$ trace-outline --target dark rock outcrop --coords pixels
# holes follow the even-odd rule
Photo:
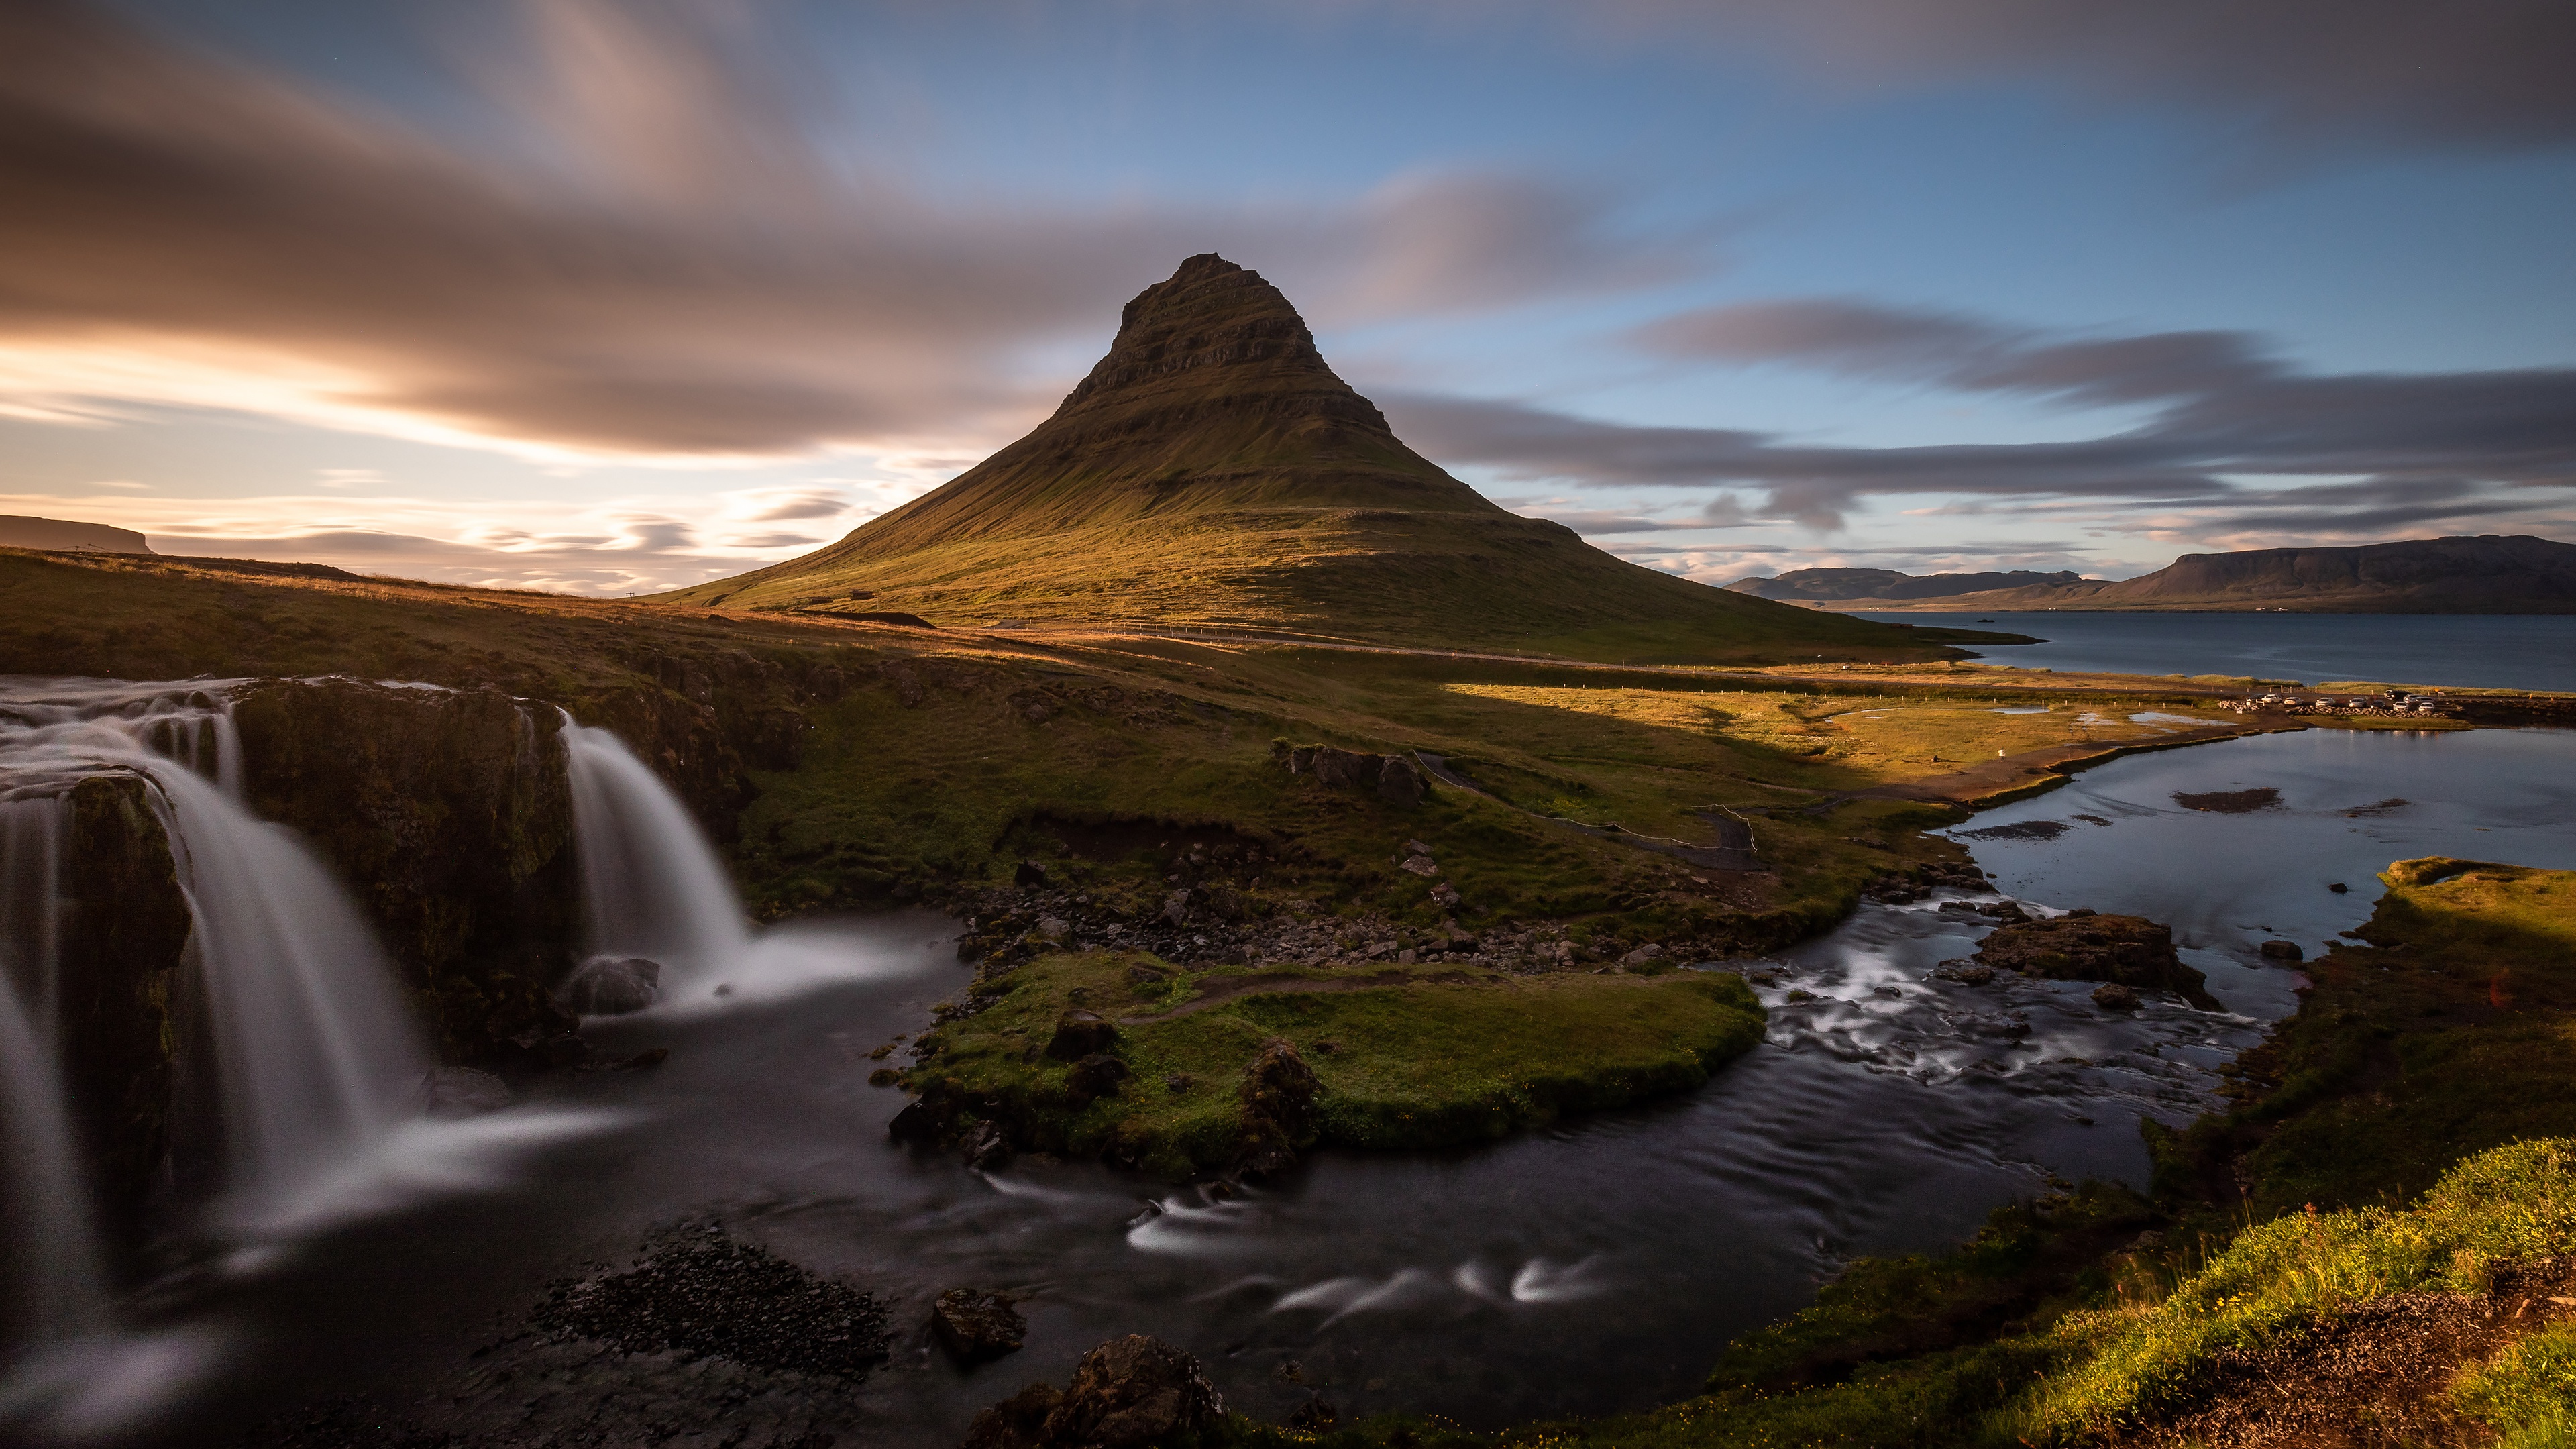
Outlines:
[[[2000,927],[1986,937],[1975,957],[1984,964],[2047,979],[2113,983],[2139,990],[2173,991],[2201,1010],[2219,1010],[2219,1003],[2206,991],[2204,974],[2178,961],[2169,927],[2134,916],[2091,914],[2032,920]]]
[[[1061,1060],[1077,1060],[1108,1050],[1118,1039],[1118,1029],[1115,1023],[1095,1012],[1077,1009],[1065,1012],[1059,1019],[1047,1050],[1048,1056]]]
[[[1027,1324],[1014,1305],[1014,1300],[1004,1295],[962,1288],[942,1293],[933,1308],[932,1327],[943,1345],[963,1363],[972,1364],[1002,1357],[1023,1347]]]
[[[1103,1053],[1093,1053],[1080,1059],[1067,1074],[1066,1087],[1074,1105],[1079,1107],[1104,1096],[1117,1095],[1122,1084],[1131,1074],[1128,1064],[1119,1058]]]
[[[577,929],[570,798],[556,710],[489,689],[398,688],[337,679],[262,681],[243,690],[233,713],[241,734],[247,802],[254,812],[304,834],[352,891],[415,990],[425,998],[452,1054],[468,1059],[496,1055],[512,1037],[559,1034],[573,1024],[545,989],[562,970]]]
[[[646,958],[599,958],[582,963],[562,990],[563,1006],[579,1015],[619,1015],[645,1010],[657,1000],[661,964]]]
[[[1417,763],[1403,755],[1353,752],[1330,746],[1297,746],[1286,751],[1284,760],[1291,775],[1309,776],[1328,788],[1371,792],[1389,804],[1405,809],[1419,805],[1428,793],[1428,781]]]
[[[964,1442],[967,1449],[1157,1449],[1185,1445],[1222,1422],[1224,1401],[1191,1355],[1154,1337],[1131,1335],[1102,1345],[1085,1356],[1062,1394],[1043,1384],[1034,1385],[978,1414]]]
[[[1272,1038],[1245,1069],[1240,1089],[1243,1128],[1241,1160],[1247,1171],[1277,1171],[1293,1161],[1298,1150],[1312,1144],[1318,1133],[1316,1102],[1321,1084],[1290,1042]]]
[[[69,792],[61,887],[66,903],[59,942],[61,1051],[68,1095],[85,1159],[112,1237],[130,1240],[168,1147],[177,1000],[192,922],[167,836],[152,807],[151,786],[139,775],[111,772],[79,781]]]

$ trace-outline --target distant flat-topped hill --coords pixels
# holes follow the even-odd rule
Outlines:
[[[2343,547],[2289,548],[2182,556],[2164,569],[2122,582],[2077,579],[1928,597],[1891,591],[1872,596],[1806,596],[1817,608],[1854,611],[2030,611],[2034,610],[2229,611],[2286,609],[2299,612],[2515,614],[2576,614],[2576,546],[2535,537],[2483,535]]]
[[[1129,302],[1112,348],[1044,424],[957,478],[809,556],[661,597],[675,602],[822,613],[912,613],[944,626],[992,623],[1266,629],[1384,644],[1518,650],[1639,663],[1919,657],[1929,644],[1920,632],[1825,616],[1680,579],[1597,551],[1564,526],[1504,511],[1400,442],[1376,407],[1330,370],[1288,299],[1256,273],[1206,253]]]
[[[1811,568],[1787,572],[1775,577],[1749,576],[1725,586],[1730,590],[1784,602],[1844,602],[1854,600],[1914,600],[2014,588],[2071,584],[2083,581],[2075,571],[2048,573],[2027,570],[1918,576],[1887,569]]]
[[[72,552],[99,552],[137,554],[152,554],[142,533],[106,525],[26,516],[0,516],[0,547]]]

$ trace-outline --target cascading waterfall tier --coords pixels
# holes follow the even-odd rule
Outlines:
[[[0,801],[22,804],[61,798],[84,778],[122,773],[149,780],[152,808],[165,834],[193,923],[188,947],[195,991],[202,1002],[219,1112],[223,1185],[217,1216],[229,1226],[249,1227],[291,1215],[404,1118],[430,1060],[399,1002],[391,964],[347,896],[289,830],[253,818],[241,803],[241,758],[229,713],[234,680],[166,683],[18,678],[0,681]],[[50,914],[12,912],[9,936],[29,955]]]
[[[664,966],[664,994],[702,988],[743,956],[752,939],[740,901],[709,843],[678,798],[609,730],[572,724],[568,715],[562,732],[573,799],[575,845],[582,882],[587,949],[593,961],[642,956]]]
[[[109,1299],[61,1075],[57,1028],[60,856],[67,802],[58,795],[0,801],[0,1207],[9,1226],[0,1255],[0,1363],[38,1346],[94,1331],[104,1320]]]

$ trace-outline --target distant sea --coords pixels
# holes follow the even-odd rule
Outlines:
[[[1980,659],[2018,667],[2145,674],[2224,674],[2301,682],[2358,681],[2444,686],[2576,691],[2576,615],[2504,616],[2262,613],[2132,613],[2054,612],[1872,613],[1859,616],[1887,622],[1982,628],[2033,635],[2048,642],[2033,645],[1976,647]]]

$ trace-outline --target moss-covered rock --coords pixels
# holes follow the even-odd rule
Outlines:
[[[1975,959],[1986,964],[2048,979],[2111,983],[2135,989],[2175,992],[2200,1010],[2218,1010],[2221,1004],[2207,992],[2205,974],[2179,961],[2169,927],[2139,917],[2086,912],[2005,925],[1992,932],[1981,945]]]

